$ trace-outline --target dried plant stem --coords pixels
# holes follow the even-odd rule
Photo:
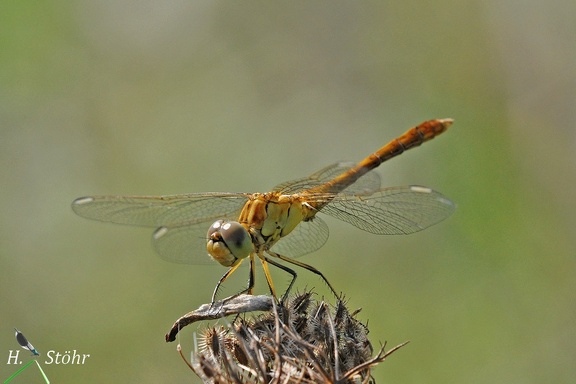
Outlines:
[[[200,337],[199,347],[190,361],[185,359],[179,346],[179,353],[193,371],[206,383],[374,383],[370,370],[408,342],[385,351],[386,343],[374,357],[373,348],[367,337],[368,327],[354,318],[358,311],[351,314],[341,299],[335,306],[313,300],[313,294],[308,291],[290,298],[283,306],[277,305],[271,297],[263,296],[239,295],[208,306],[203,306],[178,319],[166,337],[166,341],[172,341],[181,328],[193,322],[231,315],[239,315],[255,311],[265,311],[253,317],[237,316],[232,323],[208,328]]]

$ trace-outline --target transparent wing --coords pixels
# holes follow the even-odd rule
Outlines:
[[[339,175],[348,171],[356,165],[353,163],[335,163],[320,170],[307,177],[282,183],[274,187],[272,191],[277,191],[286,194],[292,194],[305,191],[306,190],[323,184]],[[380,177],[376,172],[368,172],[357,180],[354,184],[345,189],[346,194],[366,194],[380,189],[381,184]]]
[[[86,218],[114,223],[153,227],[164,226],[177,226],[204,221],[212,221],[239,213],[242,207],[250,195],[245,193],[198,193],[196,194],[187,194],[160,196],[99,196],[78,198],[72,204],[72,208],[76,214]]]
[[[409,234],[422,230],[447,218],[455,209],[455,204],[438,192],[426,187],[418,186],[406,186],[402,187],[394,187],[381,189],[369,195],[361,195],[339,194],[333,197],[330,203],[323,207],[320,212],[324,213],[349,223],[363,230],[376,234]],[[327,198],[324,196],[318,196],[319,201]]]
[[[207,220],[188,225],[177,227],[161,227],[156,230],[153,235],[153,245],[158,255],[164,260],[176,263],[185,264],[206,264],[219,265],[209,255],[206,249],[207,237],[207,231],[214,220]]]
[[[320,217],[314,217],[312,220],[300,223],[294,230],[285,237],[279,240],[276,244],[272,246],[271,250],[282,255],[296,258],[312,252],[323,246],[326,242],[329,236],[329,230],[327,225]]]
[[[209,227],[213,222],[209,220],[179,227],[160,227],[153,233],[153,246],[160,257],[167,261],[183,264],[218,264],[208,254],[206,250],[206,234]],[[273,246],[272,250],[283,255],[294,257],[299,257],[319,249],[327,241],[329,232],[328,227],[322,219],[317,217],[310,221],[301,223],[288,235]]]

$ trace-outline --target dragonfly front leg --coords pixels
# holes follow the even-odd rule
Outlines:
[[[216,301],[216,297],[220,288],[222,284],[232,273],[236,271],[236,269],[240,266],[241,262],[240,262],[230,268],[219,280],[213,292],[211,303],[212,307]]]
[[[254,256],[250,255],[249,279],[247,288],[228,298],[223,301],[225,301],[233,298],[245,293],[252,294],[253,288],[255,284],[255,275]],[[221,286],[224,281],[239,267],[242,262],[242,259],[240,262],[230,268],[219,280],[213,292],[211,301],[211,305],[214,305],[217,296]]]
[[[245,291],[240,292],[240,294],[242,293],[246,293],[252,295],[253,293],[253,288],[255,284],[255,272],[254,257],[252,253],[250,256],[249,278],[248,282],[248,286]]]

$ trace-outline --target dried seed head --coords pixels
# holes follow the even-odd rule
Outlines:
[[[373,382],[370,370],[403,344],[385,353],[383,347],[376,356],[372,358],[373,348],[367,337],[368,327],[355,319],[356,311],[351,315],[343,301],[339,300],[335,308],[324,302],[313,301],[310,291],[291,297],[284,306],[274,306],[272,310],[255,317],[245,318],[239,316],[227,327],[223,326],[208,328],[200,338],[199,349],[194,355],[191,364],[192,369],[205,383],[267,383],[272,381],[290,383],[366,383]]]

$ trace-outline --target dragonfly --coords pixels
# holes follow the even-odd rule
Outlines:
[[[358,163],[334,163],[306,177],[278,184],[270,192],[257,193],[208,192],[158,196],[124,196],[114,195],[81,197],[73,201],[72,208],[75,213],[85,218],[108,222],[156,228],[152,237],[154,248],[161,258],[171,262],[186,264],[218,263],[229,268],[218,281],[212,295],[213,304],[221,286],[246,259],[250,267],[247,288],[240,293],[252,294],[255,284],[255,264],[257,258],[262,266],[268,287],[273,297],[278,299],[269,268],[270,264],[292,275],[281,301],[285,299],[293,286],[297,276],[296,271],[284,264],[289,264],[306,269],[321,277],[337,298],[337,292],[320,270],[295,258],[316,251],[327,242],[329,229],[318,213],[329,215],[370,233],[392,235],[418,232],[447,218],[455,210],[455,204],[438,192],[426,187],[414,185],[382,188],[379,175],[371,171],[382,163],[443,133],[453,123],[453,119],[436,119],[423,122],[404,133]]]
[[[23,348],[30,351],[35,356],[40,356],[40,354],[26,338],[18,329],[14,328],[15,332],[15,336],[17,341],[20,345]]]

